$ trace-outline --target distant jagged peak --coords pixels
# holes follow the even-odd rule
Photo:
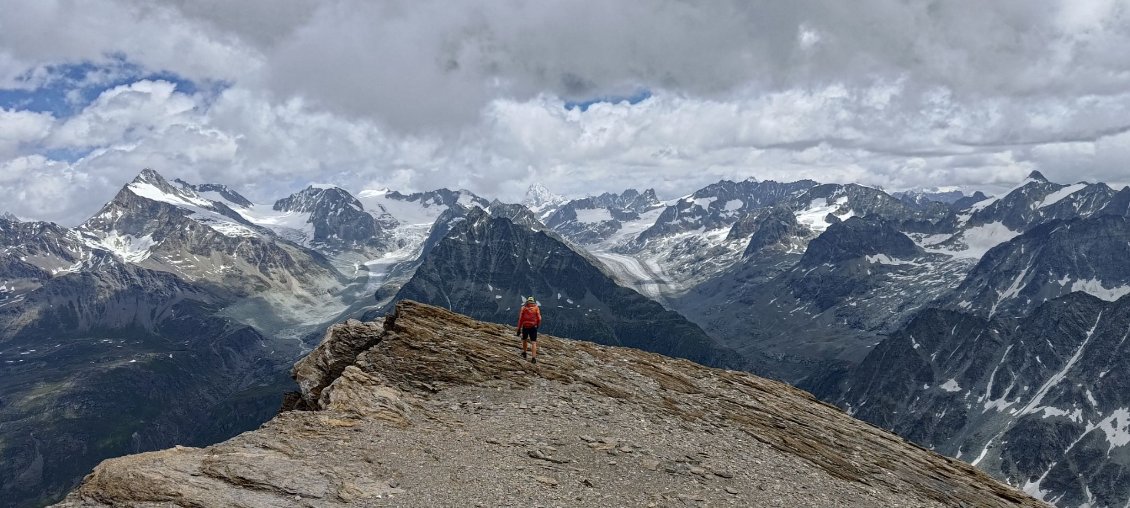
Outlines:
[[[197,184],[192,184],[178,178],[173,182],[185,189],[190,189],[198,194],[207,196],[208,194],[213,193],[221,200],[227,201],[240,207],[247,208],[254,206],[252,202],[237,192],[222,184],[213,183]]]
[[[158,172],[151,168],[144,168],[131,182],[131,184],[149,183],[155,185],[168,185],[168,181]]]
[[[126,187],[132,189],[141,189],[152,188],[166,194],[177,194],[178,189],[174,186],[156,170],[149,168],[144,168]]]
[[[347,191],[335,185],[312,184],[304,189],[275,202],[272,208],[276,211],[310,213],[319,208],[334,208],[351,207],[358,211],[364,211],[362,203],[355,197]]]
[[[122,191],[151,201],[165,203],[180,207],[212,208],[215,204],[210,200],[200,196],[192,186],[187,186],[183,181],[177,180],[178,185],[174,185],[159,173],[151,168],[145,168],[141,173],[125,186]],[[119,201],[125,197],[120,192],[114,201]]]
[[[904,201],[920,204],[926,202],[940,202],[946,204],[951,204],[967,196],[962,190],[954,187],[920,187],[891,193],[892,196]]]
[[[661,204],[653,188],[648,188],[641,192],[634,188],[629,188],[620,193],[617,197],[623,202],[645,203],[652,205],[657,205]]]
[[[515,224],[522,225],[536,231],[548,231],[548,229],[529,208],[521,204],[513,203],[506,203],[496,199],[485,207],[477,203],[465,208],[459,207],[454,207],[445,212],[440,220],[446,220],[453,223],[465,221],[471,225],[483,226],[497,219],[505,219]]]
[[[1051,183],[1041,172],[1037,170],[1032,170],[1026,178],[1026,180],[1029,180],[1046,183]]]
[[[451,207],[457,205],[467,208],[478,206],[485,208],[490,207],[490,201],[479,196],[470,190],[464,189],[452,190],[448,188],[440,188],[435,190],[406,194],[393,190],[384,194],[387,198],[399,201],[415,202],[424,207],[437,206]]]
[[[20,218],[9,212],[5,211],[0,213],[0,219],[5,220],[11,222],[21,222]]]
[[[568,200],[565,197],[555,194],[539,182],[534,182],[528,188],[522,203],[534,209],[538,209],[558,205]]]

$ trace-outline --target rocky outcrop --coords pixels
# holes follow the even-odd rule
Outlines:
[[[322,386],[330,369],[301,364],[295,371],[304,385],[304,400],[319,400],[318,411],[292,411],[281,414],[260,429],[205,449],[183,447],[104,461],[60,506],[432,506],[563,505],[576,506],[708,504],[815,506],[1039,506],[1038,502],[965,464],[908,444],[894,435],[862,423],[792,387],[739,372],[719,370],[631,349],[609,347],[546,336],[541,341],[540,363],[531,364],[519,356],[509,327],[480,322],[434,307],[403,300],[385,321],[377,341],[369,346],[375,326],[352,321],[331,330],[317,354],[320,367],[350,362],[329,385]],[[323,387],[316,398],[311,387]]]
[[[382,323],[351,320],[345,323],[332,326],[327,332],[321,343],[311,352],[296,363],[292,371],[292,376],[299,385],[302,405],[297,407],[313,409],[321,407],[319,400],[323,390],[336,379],[342,376],[343,371],[356,360],[357,355],[377,343],[383,330]]]
[[[890,224],[873,215],[865,218],[853,217],[845,221],[831,225],[824,234],[811,241],[800,262],[801,267],[809,268],[824,264],[833,264],[869,256],[883,255],[895,259],[908,259],[920,256],[922,252],[913,241]]]

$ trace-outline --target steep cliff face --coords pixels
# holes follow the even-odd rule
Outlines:
[[[542,339],[542,362],[531,364],[518,357],[509,327],[480,322],[434,307],[404,300],[382,324],[353,322],[333,326],[318,349],[295,366],[294,374],[303,389],[299,404],[313,411],[288,411],[255,431],[205,449],[182,447],[104,461],[59,507],[140,506],[436,506],[475,505],[664,506],[682,504],[817,506],[1041,506],[1038,502],[967,465],[911,445],[896,436],[864,424],[794,388],[743,373],[713,369],[644,352],[550,337]]]

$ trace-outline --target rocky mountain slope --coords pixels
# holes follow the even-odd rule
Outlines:
[[[791,387],[738,372],[718,370],[638,351],[550,337],[543,339],[544,361],[535,366],[519,358],[508,327],[479,322],[441,309],[403,301],[383,323],[351,322],[331,328],[322,344],[294,368],[303,392],[297,400],[314,410],[284,412],[262,428],[206,449],[184,447],[109,460],[98,467],[59,507],[178,504],[196,506],[421,506],[474,505],[667,506],[688,504],[814,506],[1040,506],[1038,502],[967,465],[910,445],[893,435],[859,422]]]
[[[356,254],[358,259],[369,259],[394,249],[391,231],[397,224],[396,220],[387,214],[377,215],[367,212],[360,201],[343,189],[329,186],[311,186],[286,198],[276,201],[272,207],[273,211],[306,216],[308,236],[300,239],[315,250],[333,255],[348,252]]]
[[[38,222],[0,221],[0,493],[4,506],[39,506],[58,499],[100,460],[122,454],[166,447],[174,443],[209,444],[259,424],[274,412],[279,391],[286,389],[285,367],[303,350],[302,344],[281,332],[289,327],[318,326],[303,309],[336,305],[328,290],[341,290],[346,281],[319,253],[290,242],[245,218],[239,211],[243,198],[227,188],[168,182],[154,171],[144,171],[86,224],[74,229]]]
[[[125,264],[107,251],[95,251],[72,271],[53,275],[28,263],[10,263],[0,274],[8,291],[0,294],[0,495],[5,506],[39,506],[58,499],[100,460],[127,453],[163,448],[178,443],[211,443],[251,427],[270,415],[279,391],[287,385],[279,367],[299,351],[292,344],[272,342],[254,329],[218,316],[227,299],[171,274]],[[44,233],[52,228],[20,223]],[[24,252],[37,250],[34,244],[19,245]]]
[[[400,290],[395,299],[412,299],[442,306],[484,320],[503,323],[515,322],[518,310],[526,296],[536,296],[543,310],[542,331],[606,344],[629,346],[695,360],[706,364],[738,368],[747,365],[734,352],[722,347],[686,319],[632,290],[618,285],[590,258],[573,250],[556,234],[536,228],[543,227],[530,215],[508,216],[496,206],[490,211],[476,208],[463,215],[450,217],[447,231],[437,231],[434,245],[426,250],[414,275]]]
[[[325,256],[275,235],[273,231],[256,223],[224,202],[211,200],[187,186],[171,184],[155,171],[145,170],[96,214],[77,229],[92,244],[115,253],[125,261],[143,267],[176,274],[182,278],[211,286],[219,291],[230,291],[239,297],[268,292],[274,295],[286,295],[292,307],[319,306],[327,294],[347,284],[347,279],[331,265]]]
[[[1126,379],[1130,372],[1125,345],[1130,322],[1130,288],[1126,280],[1127,218],[1110,215],[1045,223],[989,251],[958,289],[919,313],[843,376],[830,374],[813,379],[807,386],[823,398],[843,405],[859,417],[899,433],[923,445],[965,459],[1038,496],[1064,506],[1122,506],[1130,500],[1127,454],[1128,434]]]
[[[713,215],[726,221],[708,221],[718,199],[700,204],[686,198],[652,228],[647,249],[626,248],[639,240],[613,236],[617,244],[585,244],[621,278],[699,324],[707,333],[741,353],[767,355],[770,374],[811,388],[819,395],[932,448],[973,461],[1004,480],[1064,506],[1124,505],[1130,497],[1121,487],[1121,398],[1117,382],[1094,383],[1126,368],[1122,364],[1069,363],[1094,321],[1072,333],[1062,332],[1047,315],[1066,316],[1089,312],[1093,302],[1112,302],[1130,293],[1126,229],[1130,188],[1117,191],[1102,183],[1058,184],[1035,172],[1013,189],[997,197],[917,194],[890,196],[878,190],[849,185],[811,185],[800,194],[750,211],[725,205]],[[997,390],[1016,391],[1007,401],[1031,400],[1040,385],[1070,386],[1063,375],[1092,390],[1070,391],[1058,399],[1055,408],[1024,417],[999,396],[977,395],[975,386],[1006,383]],[[1099,326],[1088,343],[1116,349],[1126,334],[1115,326]],[[1023,381],[999,363],[1023,350]],[[944,348],[927,348],[919,335],[955,333]],[[972,417],[975,408],[996,401],[986,416]],[[939,311],[957,316],[939,324]],[[1041,323],[1045,331],[1031,328],[1032,319]],[[1108,439],[1095,438],[1106,428]]]
[[[641,215],[663,206],[656,196],[654,190],[649,189],[641,193],[633,189],[628,189],[620,194],[606,193],[596,196],[569,201],[556,207],[546,217],[544,222],[548,226],[577,244],[597,244],[608,239],[623,230],[625,222],[635,222],[641,220]]]

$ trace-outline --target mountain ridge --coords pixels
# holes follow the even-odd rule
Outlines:
[[[299,501],[319,506],[373,503],[420,506],[504,501],[566,503],[574,506],[661,503],[701,500],[712,503],[776,502],[802,507],[848,502],[858,506],[974,504],[981,506],[1042,506],[1038,502],[964,464],[909,445],[897,437],[857,421],[791,387],[745,374],[708,368],[631,349],[606,347],[547,336],[543,340],[545,361],[534,366],[516,356],[508,327],[483,323],[434,307],[403,300],[383,323],[350,322],[332,327],[317,350],[296,365],[294,373],[314,411],[288,411],[258,430],[204,450],[184,447],[109,460],[98,467],[59,507],[91,507],[166,501],[203,505],[242,503],[269,505]],[[469,463],[490,463],[516,472],[465,466]],[[585,423],[598,423],[600,437],[587,436]],[[449,482],[444,478],[458,470],[463,481]],[[723,438],[698,439],[708,431]]]

